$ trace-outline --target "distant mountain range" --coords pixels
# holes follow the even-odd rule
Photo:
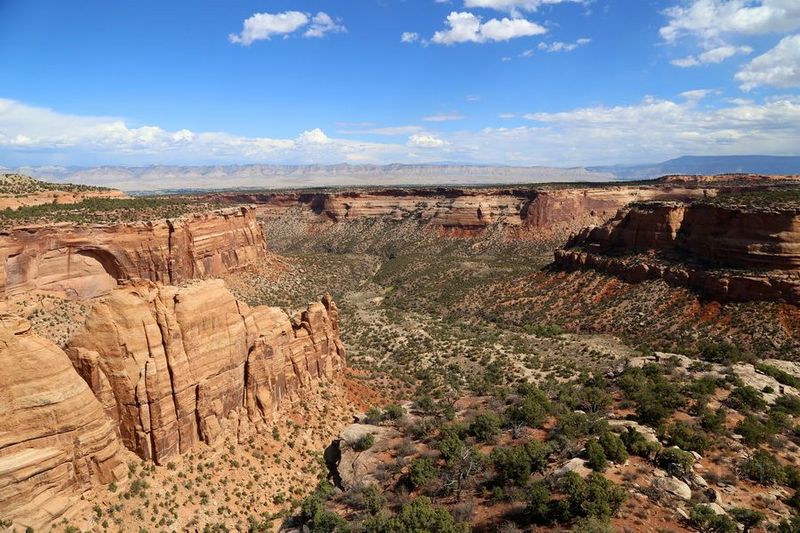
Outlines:
[[[635,165],[600,166],[586,168],[591,172],[605,173],[612,174],[618,179],[625,180],[649,179],[671,174],[695,174],[710,175],[732,173],[774,174],[800,174],[800,156],[769,156],[752,155],[748,156],[685,156],[655,164]]]
[[[548,182],[593,182],[649,179],[671,174],[720,174],[725,173],[800,174],[800,156],[686,156],[655,164],[562,168],[554,167],[521,167],[494,165],[438,164],[414,165],[399,164],[383,165],[297,165],[154,166],[136,167],[114,166],[90,167],[65,167],[55,166],[0,168],[4,172],[16,172],[55,182],[68,182],[112,187],[130,191],[160,191],[180,189],[283,188],[299,188],[337,186],[458,185],[541,183]]]

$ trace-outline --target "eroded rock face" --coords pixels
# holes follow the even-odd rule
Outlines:
[[[352,191],[337,193],[226,193],[213,196],[213,201],[254,204],[262,217],[280,216],[292,208],[302,208],[318,215],[323,219],[338,222],[365,218],[414,219],[447,229],[479,230],[493,224],[497,224],[548,235],[560,231],[574,231],[588,224],[605,222],[624,206],[633,201],[668,199],[682,200],[703,197],[703,190],[697,188],[665,186],[633,187],[609,186],[600,188],[529,188],[491,188],[481,189],[429,188],[386,189],[374,191]]]
[[[264,429],[276,414],[283,402],[296,400],[321,381],[334,379],[345,367],[345,352],[338,333],[338,314],[335,304],[327,297],[292,318],[277,308],[259,307],[252,309],[234,299],[221,280],[210,280],[179,288],[148,282],[138,282],[116,290],[98,302],[88,316],[85,326],[70,341],[67,351],[78,371],[98,397],[110,418],[116,422],[124,444],[142,457],[161,464],[169,458],[189,450],[199,441],[214,444],[227,430],[243,434]]]
[[[74,298],[88,298],[103,294],[116,286],[118,280],[139,278],[170,283],[225,274],[231,270],[255,263],[266,256],[266,240],[251,208],[238,208],[209,213],[188,215],[172,220],[105,225],[78,226],[66,224],[13,229],[0,233],[0,291],[6,298],[34,290],[52,291]]]
[[[615,218],[602,226],[585,228],[571,238],[564,247],[555,252],[555,265],[568,270],[589,268],[616,275],[629,282],[638,282],[650,279],[662,279],[670,284],[691,287],[719,301],[740,301],[763,300],[800,304],[800,212],[793,209],[761,209],[737,207],[725,207],[702,203],[697,204],[661,203],[635,205],[619,212]]]
[[[5,316],[0,321],[0,418],[0,516],[22,526],[38,528],[69,516],[80,495],[96,483],[105,483],[125,477],[127,469],[124,463],[125,451],[115,431],[115,427],[90,389],[75,371],[67,355],[54,344],[29,332],[30,325],[24,320]]]

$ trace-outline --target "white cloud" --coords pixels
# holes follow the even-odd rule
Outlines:
[[[419,41],[420,37],[419,33],[413,32],[403,32],[401,36],[401,42],[406,43],[413,43]]]
[[[508,119],[512,119],[516,117],[516,114],[512,113],[501,113],[499,116],[499,118],[506,120]]]
[[[567,52],[572,51],[581,46],[590,43],[592,39],[586,38],[581,38],[573,43],[567,43],[558,41],[550,43],[540,42],[537,47],[541,50],[549,52]],[[526,51],[523,55],[527,52],[533,52],[531,51]]]
[[[468,8],[488,8],[503,11],[512,12],[517,12],[522,10],[527,11],[535,11],[543,5],[549,5],[565,3],[586,3],[588,0],[465,0],[464,5]]]
[[[738,54],[749,54],[753,51],[751,47],[747,46],[741,46],[724,45],[712,48],[696,56],[692,55],[671,61],[672,64],[684,68],[710,64],[717,64]]]
[[[493,19],[483,22],[480,17],[468,12],[454,12],[449,14],[446,20],[448,29],[435,32],[430,42],[438,44],[450,45],[465,42],[482,43],[492,41],[507,41],[515,38],[532,36],[546,33],[547,29],[540,25],[522,18],[511,18]]]
[[[800,34],[783,38],[774,48],[755,58],[746,65],[735,75],[735,79],[740,82],[742,90],[750,90],[759,86],[771,86],[783,88],[794,87],[800,87]]]
[[[443,140],[432,135],[424,134],[416,134],[410,136],[407,143],[410,147],[425,148],[439,148],[445,146],[447,143]]]
[[[523,115],[530,123],[519,127],[489,127],[479,130],[461,130],[451,133],[432,131],[417,126],[363,127],[364,134],[399,136],[404,139],[392,142],[373,142],[329,136],[320,128],[311,128],[293,137],[283,138],[242,136],[223,132],[191,131],[187,129],[166,130],[156,125],[133,126],[120,118],[71,115],[0,98],[0,152],[6,165],[48,164],[209,164],[262,162],[291,164],[312,163],[367,162],[377,163],[454,161],[532,165],[573,166],[591,164],[651,162],[686,154],[726,155],[747,153],[792,154],[800,144],[800,96],[773,97],[760,102],[750,100],[716,101],[712,108],[700,104],[713,93],[705,88],[684,92],[673,100],[649,98],[630,105],[585,107],[556,113],[536,112]],[[497,120],[519,117],[509,112]]]
[[[692,0],[668,9],[664,12],[669,18],[668,24],[660,29],[661,36],[668,42],[673,42],[685,35],[693,35],[708,41],[716,40],[726,33],[745,34],[761,34],[786,32],[800,27],[800,3],[796,0]]]
[[[457,112],[452,112],[448,113],[439,113],[423,117],[423,121],[434,122],[442,122],[460,120],[464,119],[463,115]]]
[[[341,33],[346,32],[346,28],[332,19],[327,13],[319,12],[312,18],[310,27],[302,34],[306,37],[320,38],[330,33]]]
[[[303,35],[307,37],[322,37],[329,33],[338,33],[346,31],[345,27],[337,23],[326,13],[320,12],[312,17],[307,13],[296,11],[288,11],[279,13],[256,13],[244,21],[242,31],[237,34],[231,34],[227,37],[233,43],[248,46],[257,40],[268,40],[277,35],[285,37],[303,28],[307,28]]]

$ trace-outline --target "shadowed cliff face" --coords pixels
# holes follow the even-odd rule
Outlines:
[[[673,203],[636,205],[621,212],[612,220],[600,227],[587,227],[570,239],[564,249],[555,252],[556,265],[566,269],[591,268],[611,273],[633,282],[649,279],[663,279],[673,284],[693,287],[716,299],[741,301],[766,300],[800,303],[800,213],[795,209],[773,209],[720,206],[702,203],[688,205]]]
[[[68,224],[13,229],[0,234],[0,289],[6,298],[34,290],[52,291],[77,299],[93,297],[113,289],[119,280],[138,278],[169,283],[224,274],[234,269],[256,263],[266,256],[266,241],[252,209],[238,208],[213,213],[189,215],[172,220],[124,224],[79,226]]]
[[[116,422],[125,445],[143,458],[162,464],[171,457],[189,450],[199,441],[215,444],[224,433],[231,431],[240,435],[264,430],[283,404],[300,398],[320,381],[332,380],[344,369],[345,353],[338,332],[338,311],[329,297],[291,318],[278,308],[258,307],[252,309],[234,299],[221,280],[211,280],[180,288],[140,282],[113,292],[95,305],[83,329],[72,338],[67,351],[77,369],[100,400],[110,418]]]

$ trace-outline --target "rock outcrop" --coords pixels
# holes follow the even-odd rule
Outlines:
[[[569,270],[588,268],[610,273],[630,282],[638,282],[650,279],[661,279],[671,284],[693,288],[712,298],[722,301],[769,300],[800,304],[800,209],[775,209],[713,205],[708,203],[671,203],[636,204],[619,212],[616,217],[602,226],[585,228],[571,238],[564,247],[555,251],[555,262],[558,267]]]
[[[76,226],[71,224],[17,228],[0,232],[0,290],[5,298],[36,290],[53,291],[72,298],[90,298],[104,293],[117,286],[118,280],[138,278],[175,284],[187,279],[215,276],[257,262],[266,256],[266,241],[253,209],[244,207],[208,213],[187,215],[176,219],[121,224]]]
[[[418,188],[366,190],[314,193],[223,193],[212,195],[213,202],[254,204],[261,217],[278,217],[294,207],[317,215],[322,219],[337,222],[367,218],[414,219],[447,229],[476,231],[495,224],[526,230],[546,236],[563,231],[575,231],[585,225],[606,222],[619,209],[633,201],[668,199],[682,200],[703,197],[704,190],[683,185],[676,187],[664,184],[657,186],[633,186],[518,188]]]
[[[0,517],[20,526],[38,528],[69,516],[82,493],[91,488],[94,483],[105,483],[125,477],[127,470],[124,459],[126,453],[117,436],[113,422],[105,415],[103,407],[83,380],[78,376],[64,351],[48,341],[31,333],[26,320],[5,316],[0,321],[0,415]]]
[[[187,451],[199,441],[213,444],[228,431],[238,432],[239,436],[265,429],[283,402],[296,400],[321,381],[332,380],[343,370],[345,353],[339,336],[337,308],[328,296],[291,318],[278,308],[258,307],[252,309],[235,299],[220,280],[207,280],[179,288],[143,281],[118,289],[100,300],[89,314],[85,326],[70,341],[67,351],[75,367],[98,397],[110,419],[116,422],[124,444],[143,458],[162,464],[171,457]]]

